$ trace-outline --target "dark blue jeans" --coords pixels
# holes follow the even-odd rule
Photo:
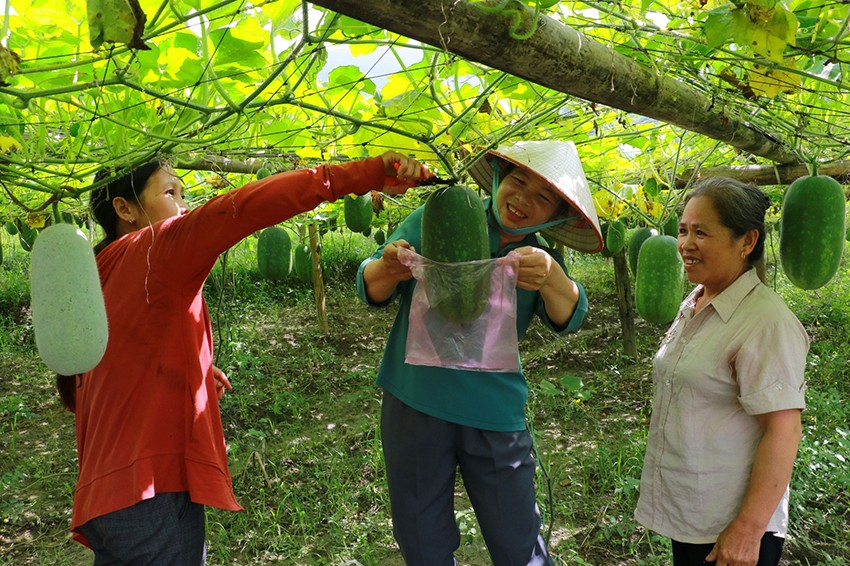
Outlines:
[[[715,562],[706,562],[705,559],[714,547],[714,543],[704,544],[691,544],[683,543],[673,540],[673,549],[674,566],[699,566],[715,564]],[[784,543],[784,539],[769,532],[762,537],[759,559],[756,566],[778,566]]]
[[[494,432],[455,424],[422,414],[385,391],[382,404],[381,433],[391,505],[394,535],[408,566],[453,566],[453,555],[461,541],[454,511],[454,495],[456,471],[460,472],[494,565],[499,566],[552,566],[541,532],[541,519],[535,496],[535,464],[532,454],[532,440],[527,430],[516,432]]]
[[[188,492],[159,493],[130,507],[94,518],[79,528],[88,541],[95,554],[94,566],[128,565],[133,566],[203,566],[206,560],[205,529],[205,509],[203,505],[191,502]]]

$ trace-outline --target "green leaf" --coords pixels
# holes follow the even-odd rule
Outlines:
[[[649,140],[646,138],[641,136],[639,137],[634,137],[624,140],[624,144],[643,151],[649,146]]]
[[[170,0],[169,5],[172,10],[179,9],[184,6],[197,10],[202,8],[204,3],[203,0]]]
[[[802,16],[797,18],[798,20],[798,24],[801,29],[808,29],[814,27],[821,19],[817,17],[807,16]]]
[[[273,28],[277,30],[282,29],[298,29],[298,25],[292,26],[291,24],[296,22],[300,24],[301,18],[301,0],[278,0],[274,2],[266,2],[261,4],[261,11],[267,15],[273,24]]]
[[[648,177],[644,183],[643,188],[644,192],[650,197],[653,198],[657,197],[660,191],[659,185],[655,177]]]
[[[265,48],[266,43],[262,41],[252,40],[245,36],[243,28],[226,28],[210,31],[210,51],[213,56],[216,65],[237,64],[243,67],[254,68],[266,66],[267,60],[257,52]],[[254,33],[266,33],[254,22],[255,26],[245,26],[253,28]],[[252,35],[253,39],[259,35]]]
[[[723,13],[710,13],[705,22],[703,28],[703,33],[708,45],[715,48],[732,41],[733,35],[730,27],[733,17],[728,11]]]
[[[580,400],[585,401],[587,401],[591,399],[593,395],[592,391],[591,391],[587,389],[582,389],[582,390],[576,393],[575,397]]]
[[[417,89],[408,91],[388,99],[384,99],[380,104],[384,111],[386,116],[391,117],[397,117],[406,114],[424,98],[421,91]]]
[[[733,41],[740,45],[749,45],[752,31],[752,24],[744,12],[740,10],[724,11],[717,10],[710,12],[703,27],[707,44],[712,47],[717,47]]]
[[[334,68],[328,76],[328,86],[333,87],[341,87],[347,90],[352,90],[358,92],[366,92],[373,95],[377,88],[372,80],[364,78],[362,70],[358,67],[354,65],[346,65]]]
[[[583,383],[580,377],[572,375],[568,375],[561,378],[560,382],[563,388],[569,391],[575,392],[583,388]]]
[[[201,38],[193,33],[185,32],[176,32],[169,42],[165,42],[162,46],[164,48],[171,46],[177,48],[181,48],[196,54],[201,53]]]
[[[162,52],[156,65],[149,68],[145,81],[150,84],[158,84],[158,88],[167,88],[184,84],[189,77],[199,77],[203,75],[204,67],[204,62],[195,52],[182,48],[175,47]]]
[[[380,36],[386,33],[383,29],[345,15],[339,17],[335,25],[335,36],[361,39],[365,37],[374,36]]]
[[[538,386],[538,390],[540,394],[552,396],[561,394],[561,391],[553,384],[547,380],[544,379],[539,382]]]

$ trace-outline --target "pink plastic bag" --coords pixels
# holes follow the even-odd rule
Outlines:
[[[503,258],[459,263],[441,263],[432,261],[407,249],[400,249],[399,261],[410,268],[417,282],[410,310],[405,362],[411,364],[483,371],[507,372],[519,370],[518,340],[516,326],[516,289],[519,255],[512,252]],[[480,305],[472,304],[476,297],[483,297]]]

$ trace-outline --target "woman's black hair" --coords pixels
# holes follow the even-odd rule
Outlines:
[[[722,224],[731,230],[735,237],[739,237],[754,229],[758,231],[758,239],[748,258],[748,264],[757,268],[760,277],[764,282],[764,269],[763,260],[766,235],[765,222],[766,212],[771,205],[769,197],[757,186],[726,177],[720,176],[705,179],[698,182],[685,198],[684,205],[693,198],[703,196],[711,200]]]
[[[56,386],[61,401],[64,407],[71,412],[75,412],[76,406],[76,389],[82,386],[82,375],[66,375],[56,374]]]
[[[118,216],[112,204],[114,198],[121,197],[132,203],[138,204],[143,190],[150,176],[163,166],[163,160],[155,159],[130,171],[91,191],[90,196],[90,208],[94,217],[103,230],[105,235],[103,239],[95,247],[96,254],[118,238],[117,226]],[[95,183],[114,175],[114,170],[110,168],[105,168],[98,171],[95,176]]]

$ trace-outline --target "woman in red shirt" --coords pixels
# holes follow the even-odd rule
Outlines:
[[[75,539],[94,549],[96,564],[155,564],[196,565],[205,563],[205,505],[241,511],[234,495],[227,462],[218,398],[231,384],[213,364],[211,323],[201,288],[220,254],[250,234],[349,193],[361,194],[380,188],[401,194],[425,172],[418,161],[391,151],[376,158],[282,173],[258,180],[220,196],[190,211],[184,199],[182,184],[168,163],[156,160],[113,180],[91,192],[91,208],[106,237],[95,249],[109,326],[109,339],[103,359],[91,372],[58,380],[63,401],[75,413],[79,468],[71,526]],[[398,178],[391,187],[385,185],[386,177]]]

